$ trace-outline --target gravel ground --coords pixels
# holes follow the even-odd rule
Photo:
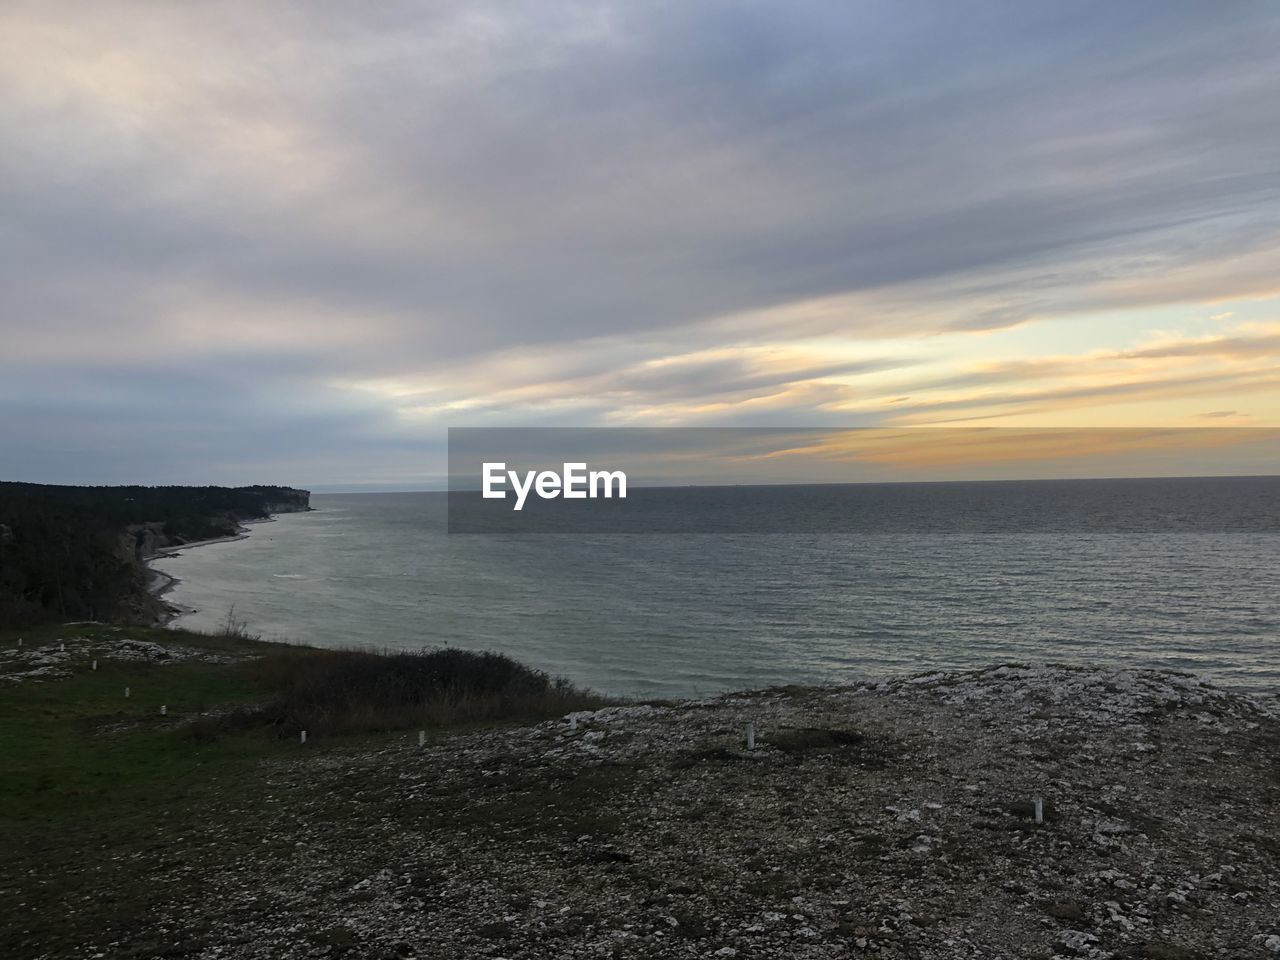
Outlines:
[[[149,941],[187,944],[178,954],[207,958],[398,957],[455,958],[740,957],[833,958],[1280,957],[1280,721],[1274,705],[1176,674],[1003,667],[974,673],[936,674],[837,689],[788,689],[655,706],[615,707],[550,723],[443,737],[418,748],[416,734],[366,747],[299,747],[295,758],[264,763],[241,808],[232,804],[160,857],[153,879],[159,887],[180,874],[199,877],[199,896],[159,897],[144,925]],[[86,943],[82,956],[139,956],[137,943]],[[747,723],[755,724],[756,749],[744,747]]]

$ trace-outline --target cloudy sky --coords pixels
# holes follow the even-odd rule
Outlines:
[[[258,482],[415,486],[440,473],[447,426],[1280,426],[1280,10],[1273,3],[777,2],[351,2],[91,3],[7,0],[0,16],[0,477],[53,482]]]

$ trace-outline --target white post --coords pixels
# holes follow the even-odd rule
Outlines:
[[[98,667],[98,662],[96,659],[92,661],[91,670],[96,671]]]
[[[306,744],[307,740],[307,731],[302,729],[300,736],[300,744]]]
[[[569,729],[572,731],[577,729],[577,719],[576,715],[572,714],[569,717]]]
[[[421,730],[418,733],[418,745],[421,749],[425,744],[425,731]]]
[[[160,709],[160,713],[163,717],[167,715],[167,705],[161,705]]]
[[[1034,820],[1036,824],[1043,824],[1043,800],[1039,797],[1034,797]]]
[[[17,647],[20,648],[23,646],[23,640],[22,638],[18,638],[17,643]]]
[[[65,646],[65,642],[61,641],[60,642],[59,652],[65,652],[66,647]]]
[[[126,686],[124,689],[124,694],[125,698],[129,698],[130,696],[130,688]]]
[[[746,747],[748,751],[754,750],[755,746],[755,732],[754,723],[749,722],[746,727]]]

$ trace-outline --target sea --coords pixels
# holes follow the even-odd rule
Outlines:
[[[806,491],[785,487],[737,488],[735,522],[704,530],[707,502],[724,500],[706,489],[668,490],[659,497],[663,521],[642,532],[450,533],[448,495],[441,493],[315,494],[312,510],[252,525],[245,539],[183,549],[153,565],[178,580],[166,598],[186,610],[175,626],[214,630],[231,613],[262,637],[329,647],[410,650],[447,646],[496,651],[608,694],[649,698],[698,696],[784,684],[828,684],[938,670],[962,670],[1009,663],[1172,669],[1206,675],[1221,684],[1268,695],[1280,688],[1280,479],[1079,482],[1072,488],[1035,481],[994,486],[876,484]],[[932,522],[912,523],[913,506],[927,500]],[[971,522],[955,522],[978,502],[987,513]],[[839,503],[880,521],[855,524]],[[815,520],[814,509],[841,512],[828,526]],[[1003,503],[1015,504],[1022,519],[1009,524]],[[1129,523],[1138,503],[1150,521]],[[760,518],[758,531],[740,520],[743,515]],[[788,510],[804,520],[788,527]]]

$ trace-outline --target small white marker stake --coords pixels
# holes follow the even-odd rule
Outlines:
[[[60,646],[59,648],[60,652],[65,652],[66,649],[65,642],[60,642]]]
[[[748,751],[755,750],[755,732],[754,723],[748,723],[746,727],[746,747]]]
[[[577,729],[577,719],[576,715],[571,714],[569,717],[569,727],[571,731]]]
[[[167,715],[167,705],[161,705],[160,710],[160,714],[163,716]]]
[[[1034,805],[1034,819],[1035,823],[1040,824],[1044,823],[1043,816],[1043,800],[1039,797],[1035,797],[1033,801]]]
[[[422,748],[425,744],[425,731],[420,730],[418,733],[418,746]]]
[[[304,745],[307,741],[307,730],[302,730],[300,734],[300,743]]]
[[[23,645],[23,640],[22,638],[18,638],[17,643],[17,645],[20,649]]]
[[[130,697],[130,688],[125,686],[124,691],[124,695],[125,699]]]
[[[98,667],[98,662],[96,659],[92,661],[91,668],[92,671],[96,671]]]

